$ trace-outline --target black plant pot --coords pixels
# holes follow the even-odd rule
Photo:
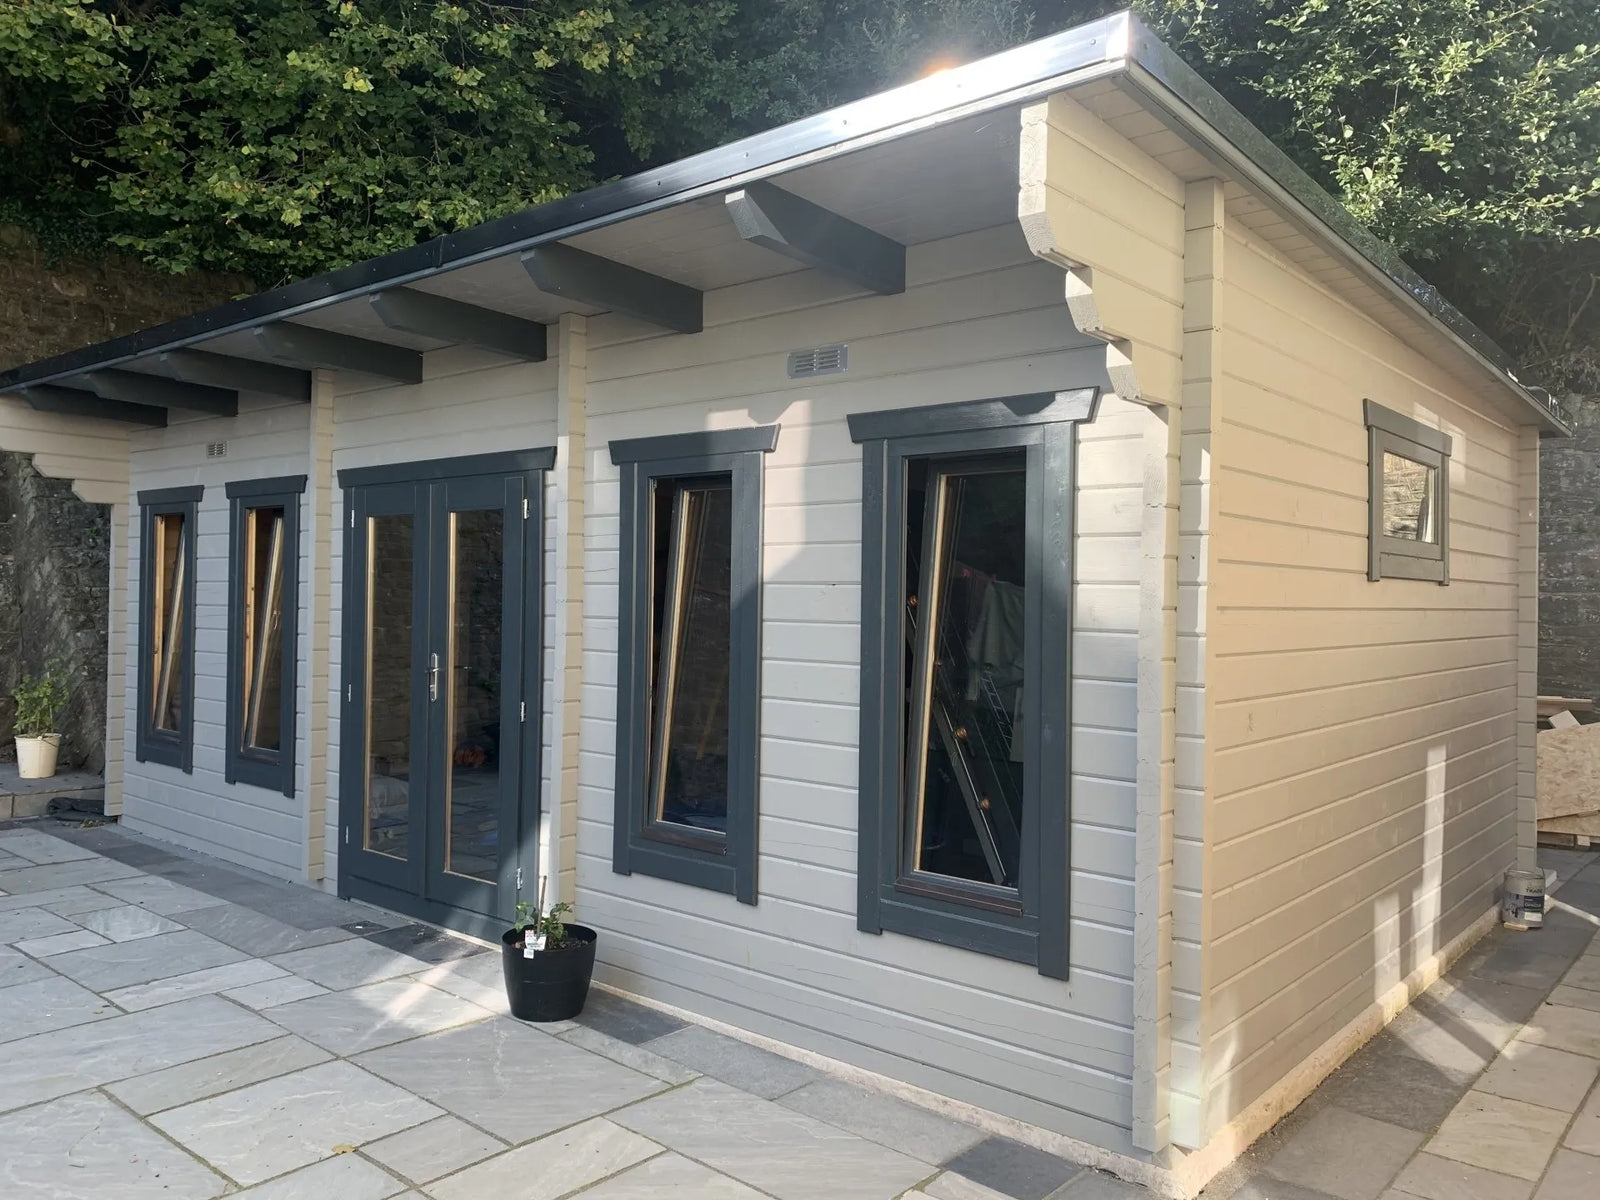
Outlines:
[[[503,971],[510,1011],[518,1019],[537,1022],[549,1022],[569,1019],[578,1015],[584,1007],[593,972],[597,935],[593,929],[579,925],[566,924],[567,938],[580,943],[555,950],[542,950],[527,958],[516,942],[523,936],[516,929],[508,930],[502,936]]]

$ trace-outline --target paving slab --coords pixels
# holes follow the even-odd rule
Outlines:
[[[514,1196],[521,1200],[556,1200],[661,1152],[660,1147],[606,1120],[594,1119],[499,1155],[427,1186],[423,1191],[437,1200],[482,1200],[486,1197]]]
[[[1600,992],[1563,983],[1552,990],[1548,999],[1551,1004],[1600,1011]]]
[[[0,989],[0,1043],[10,1042],[44,1032],[83,1024],[119,1015],[119,1010],[100,996],[64,978],[52,974],[47,978]],[[0,1062],[4,1062],[4,1052],[0,1050]]]
[[[1097,1171],[1088,1171],[1053,1196],[1050,1200],[1146,1200],[1150,1194],[1146,1189],[1130,1184],[1111,1175]],[[1290,1196],[1284,1200],[1295,1200]]]
[[[331,1054],[297,1037],[285,1036],[106,1085],[105,1090],[141,1116],[176,1107],[328,1061]]]
[[[348,1063],[335,1060],[154,1115],[152,1123],[183,1146],[241,1184],[254,1184],[336,1154],[342,1146],[358,1146],[441,1115],[436,1107]]]
[[[606,1034],[621,1041],[637,1045],[674,1032],[689,1023],[669,1014],[598,988],[592,988],[577,1021],[581,1025]]]
[[[183,926],[167,918],[135,905],[123,905],[118,907],[102,908],[80,914],[76,919],[78,925],[111,941],[130,941],[165,933],[179,932]]]
[[[1562,979],[1562,983],[1569,986],[1600,992],[1600,954],[1585,954],[1577,959]]]
[[[0,990],[22,984],[56,977],[56,973],[44,964],[8,947],[0,946]]]
[[[1600,1158],[1561,1149],[1557,1152],[1533,1200],[1591,1200],[1600,1195]]]
[[[1600,1156],[1600,1088],[1596,1088],[1577,1113],[1563,1140],[1563,1144],[1570,1149],[1590,1155]]]
[[[15,942],[16,949],[35,958],[44,958],[57,956],[73,951],[106,945],[109,940],[86,930],[76,928],[69,932],[64,932],[38,938]]]
[[[1528,1200],[1534,1187],[1531,1182],[1454,1160],[1422,1152],[1414,1158],[1395,1181],[1395,1189],[1422,1200]]]
[[[108,998],[125,1010],[136,1011],[196,996],[220,993],[242,986],[254,984],[286,976],[281,969],[257,959],[244,959],[236,962],[190,972],[106,992]]]
[[[359,1055],[354,1062],[509,1142],[518,1143],[626,1105],[663,1090],[667,1084],[505,1018],[495,1018]]]
[[[100,857],[94,850],[50,835],[42,831],[29,829],[7,831],[0,835],[0,850],[23,859],[34,865],[52,864]]]
[[[1546,1003],[1535,1015],[1521,1034],[1524,1040],[1561,1049],[1595,1058],[1600,1058],[1600,1012]]]
[[[97,885],[96,890],[165,916],[173,916],[188,911],[215,906],[218,900],[209,894],[159,876],[136,873],[133,877],[111,881]]]
[[[1511,1042],[1476,1084],[1477,1089],[1496,1095],[1569,1112],[1575,1112],[1600,1073],[1600,1060],[1526,1041],[1519,1037]]]
[[[379,1140],[364,1147],[363,1153],[396,1174],[418,1184],[424,1184],[467,1167],[506,1149],[505,1143],[453,1116],[445,1115],[426,1123]]]
[[[10,944],[74,931],[79,928],[75,923],[41,907],[24,907],[0,913],[0,944]]]
[[[209,995],[142,1012],[39,1034],[6,1044],[4,1055],[5,1070],[0,1071],[0,1111],[37,1103],[113,1081],[141,1075],[281,1036],[281,1028],[237,1006]]]
[[[237,904],[224,903],[187,911],[181,917],[183,924],[236,948],[259,957],[264,957],[351,939],[356,936],[336,926],[307,930]]]
[[[61,890],[70,886],[94,884],[140,875],[140,869],[97,856],[61,863],[34,866],[0,872],[0,891],[12,896],[28,893]]]
[[[1375,1200],[1388,1188],[1424,1139],[1421,1133],[1330,1106],[1315,1115],[1266,1162],[1266,1172],[1274,1177],[1348,1200]]]
[[[266,981],[230,989],[222,993],[226,998],[256,1010],[263,1010],[317,996],[328,994],[328,989],[295,975],[284,974]]]
[[[389,980],[285,1004],[271,1009],[272,1021],[337,1054],[345,1056],[489,1018],[491,1014],[468,1001],[407,978]]]
[[[759,1193],[738,1181],[670,1152],[657,1156],[626,1170],[582,1192],[582,1200],[724,1200],[763,1200]]]
[[[1384,1122],[1420,1132],[1434,1131],[1472,1084],[1475,1072],[1450,1069],[1403,1052],[1400,1043],[1381,1035],[1372,1052],[1357,1055],[1323,1086],[1328,1098],[1342,1108]]]
[[[1569,1114],[1475,1090],[1467,1095],[1426,1145],[1429,1153],[1531,1181],[1538,1181],[1569,1120]]]
[[[933,1167],[770,1101],[764,1101],[714,1079],[703,1079],[611,1114],[615,1122],[722,1173],[738,1179],[781,1200],[812,1200],[821,1195],[837,1200],[890,1200],[935,1173]]]
[[[0,1146],[4,1147],[3,1177],[7,1197],[48,1197],[57,1200],[207,1200],[228,1190],[226,1181],[103,1096],[92,1093],[67,1097],[0,1117]]]
[[[671,1084],[685,1083],[700,1077],[702,1073],[675,1061],[655,1054],[642,1046],[623,1041],[594,1029],[580,1025],[559,1034],[561,1040],[577,1046],[634,1070]]]
[[[672,1033],[643,1043],[644,1048],[690,1067],[706,1075],[763,1098],[771,1099],[818,1079],[818,1072],[796,1061],[700,1026],[687,1026]]]
[[[944,1169],[1017,1200],[1044,1200],[1082,1172],[1083,1168],[1060,1157],[1009,1139],[988,1137],[941,1163]]]
[[[94,990],[103,992],[245,960],[246,955],[194,931],[183,930],[130,942],[113,943],[57,955],[51,961],[52,968]]]
[[[823,1077],[780,1098],[781,1104],[925,1162],[942,1163],[979,1144],[990,1136],[983,1131],[888,1095],[858,1087],[837,1079]]]
[[[422,966],[417,960],[359,938],[271,956],[270,960],[273,964],[331,990],[343,990],[417,972]]]
[[[235,1194],[242,1200],[385,1200],[405,1190],[406,1185],[379,1167],[354,1154],[343,1154],[291,1172],[278,1178]]]

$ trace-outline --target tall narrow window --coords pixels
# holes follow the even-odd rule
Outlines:
[[[862,693],[858,924],[863,931],[902,933],[1031,964],[1055,978],[1067,974],[1068,784],[1073,481],[1076,424],[1093,416],[1097,392],[1081,390],[850,416],[851,436],[863,446]]]
[[[192,769],[195,518],[202,487],[189,487],[140,492],[141,509],[138,726],[135,751],[138,760],[162,763],[188,771]]]
[[[296,476],[229,483],[226,488],[231,503],[227,779],[294,794],[295,679],[298,590],[298,509],[306,477]]]
[[[776,444],[777,426],[614,442],[610,450],[623,475],[617,774],[614,869],[645,873],[728,893],[749,904],[756,900],[756,847],[762,459]]]
[[[1442,432],[1368,400],[1363,405],[1369,445],[1369,579],[1402,578],[1448,584],[1448,468],[1453,440]]]

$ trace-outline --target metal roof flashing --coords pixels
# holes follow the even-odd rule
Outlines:
[[[1120,76],[1142,92],[1202,149],[1302,218],[1325,242],[1385,286],[1401,293],[1527,406],[1545,429],[1567,432],[1553,406],[1545,406],[1517,380],[1504,353],[1375,238],[1131,13],[1123,11],[972,63],[650,170],[411,247],[84,348],[0,372],[0,394],[149,358],[403,286],[411,282],[524,251],[901,138],[976,114],[1035,101],[1096,79]]]

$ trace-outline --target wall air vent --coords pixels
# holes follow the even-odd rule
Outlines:
[[[802,379],[845,372],[848,366],[848,346],[841,343],[790,352],[787,362],[787,374],[790,379]]]
[[[206,448],[206,457],[210,459],[226,458],[227,454],[227,441],[219,441],[207,443]]]

